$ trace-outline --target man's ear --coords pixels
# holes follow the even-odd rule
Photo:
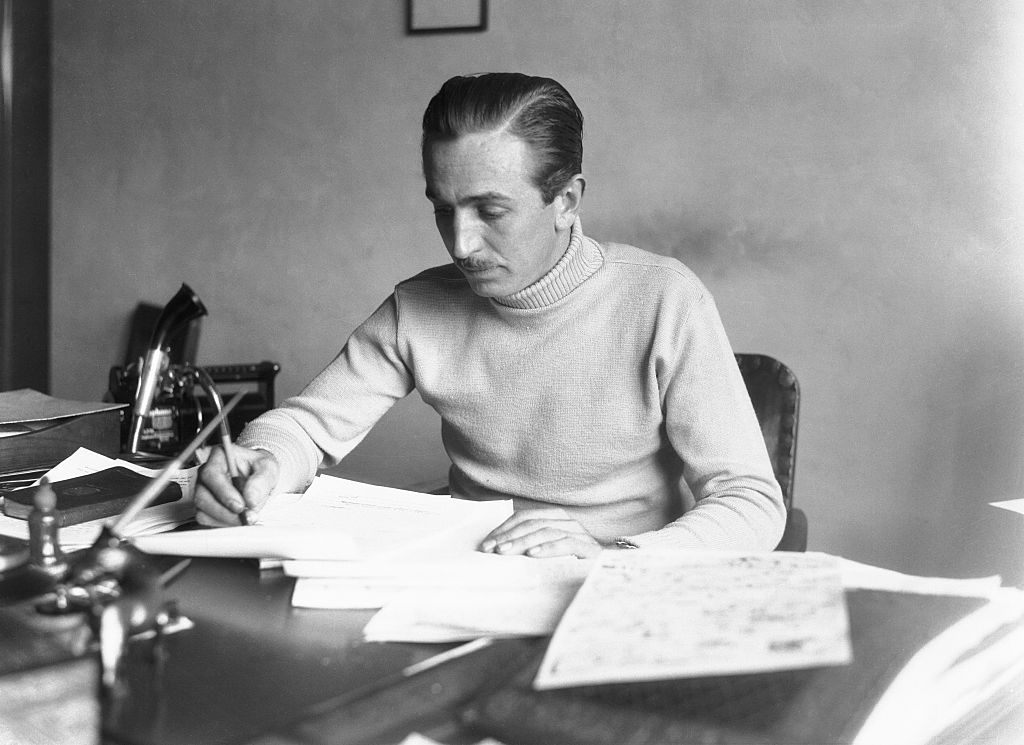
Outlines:
[[[586,181],[582,174],[577,174],[569,181],[555,197],[556,209],[556,226],[559,231],[571,229],[580,210],[585,190]]]

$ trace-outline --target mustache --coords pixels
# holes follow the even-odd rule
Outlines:
[[[493,268],[498,265],[487,261],[471,260],[463,259],[465,260],[455,260],[455,264],[460,270],[469,271],[479,271]]]

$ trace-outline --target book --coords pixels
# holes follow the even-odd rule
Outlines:
[[[121,466],[115,466],[100,471],[50,483],[57,497],[56,512],[59,526],[63,527],[118,515],[140,491],[150,482],[150,478]],[[4,515],[18,519],[27,519],[33,509],[36,486],[30,486],[1,492]],[[179,500],[182,496],[181,486],[172,480],[153,501],[150,506],[160,505]]]
[[[553,687],[550,677],[585,667],[580,657],[605,653],[579,641],[576,660],[569,659],[564,643],[558,650],[559,629],[543,650],[509,682],[477,698],[462,714],[468,727],[506,742],[551,743],[665,745],[676,743],[830,745],[925,745],[972,742],[1006,745],[1017,740],[1000,738],[1001,724],[1010,715],[1024,720],[1024,593],[1010,587],[975,596],[847,588],[844,592],[849,622],[850,660],[844,664],[833,663],[751,672],[666,675],[660,678],[649,670],[638,673],[591,665],[590,677],[609,681],[574,684],[566,680]],[[604,603],[618,609],[620,630],[636,619],[639,636],[651,630],[651,624],[635,617],[633,604],[605,596]],[[584,587],[576,597],[584,603],[602,601],[598,596],[588,600]],[[612,646],[629,648],[628,630]],[[678,611],[661,620],[682,625]],[[687,626],[681,632],[699,636],[703,631]],[[620,648],[609,659],[629,660]],[[565,616],[573,620],[572,605]]]

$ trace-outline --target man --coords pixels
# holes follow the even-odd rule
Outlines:
[[[203,470],[196,500],[202,524],[236,524],[247,505],[258,508],[273,491],[303,491],[320,467],[334,465],[352,449],[388,408],[415,388],[440,415],[453,496],[475,499],[513,498],[516,513],[482,542],[480,550],[535,556],[593,556],[605,547],[773,549],[782,534],[786,514],[753,411],[711,295],[681,262],[626,246],[598,243],[583,234],[579,214],[585,187],[582,171],[582,116],[570,95],[556,81],[515,74],[490,74],[449,79],[429,103],[423,118],[423,171],[438,230],[454,263],[426,271],[402,283],[352,335],[337,357],[298,395],[252,422],[239,438],[244,497],[231,486],[221,451],[216,450]]]

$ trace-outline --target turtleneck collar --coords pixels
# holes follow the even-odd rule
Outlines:
[[[571,229],[569,244],[564,254],[549,271],[535,282],[523,289],[510,295],[492,298],[494,302],[503,306],[516,309],[538,309],[552,304],[564,298],[583,283],[599,269],[603,262],[603,254],[598,244],[583,235],[580,218],[577,217]]]

